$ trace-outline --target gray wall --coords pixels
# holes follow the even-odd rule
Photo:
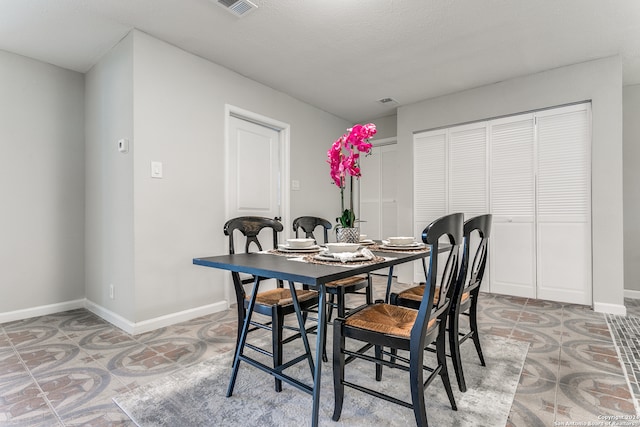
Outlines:
[[[339,192],[331,183],[325,155],[333,141],[345,132],[350,123],[138,31],[134,31],[89,73],[88,104],[94,107],[89,114],[92,152],[87,161],[102,163],[92,165],[87,187],[87,226],[97,241],[87,253],[92,274],[88,274],[87,297],[109,310],[110,319],[122,317],[126,325],[137,327],[176,313],[192,314],[204,307],[214,308],[230,296],[224,286],[229,273],[192,265],[192,257],[223,253],[228,249],[221,229],[225,221],[224,188],[224,107],[229,104],[291,125],[291,178],[300,180],[301,190],[291,193],[291,217],[309,213],[334,218],[339,212]],[[115,151],[116,140],[131,134],[131,153],[123,155]],[[164,179],[150,179],[150,161],[163,161]],[[105,300],[108,284],[113,281],[117,293],[114,300]],[[111,260],[121,260],[122,265],[114,265]]]
[[[621,61],[617,56],[547,71],[425,101],[411,105],[400,107],[398,111],[398,137],[399,161],[411,166],[413,132],[417,131],[581,101],[592,100],[592,216],[593,240],[593,292],[594,308],[599,311],[624,312],[623,295],[624,291],[623,272],[623,256],[622,131],[622,82]],[[399,216],[400,232],[411,233],[412,215],[412,188],[410,184],[399,188]],[[398,181],[411,183],[412,167],[399,168]]]
[[[133,138],[133,36],[130,34],[108,53],[86,75],[86,240],[86,298],[101,309],[117,314],[125,319],[133,319],[135,315],[134,287],[133,214],[134,203],[133,186],[133,158],[136,148]],[[130,140],[130,152],[126,154],[117,151],[117,141],[122,138]],[[114,300],[109,297],[109,284],[114,284]]]
[[[373,139],[377,140],[395,137],[397,136],[397,115],[392,115],[369,120],[364,121],[361,123],[367,123],[372,122],[376,124],[377,132]]]
[[[0,191],[3,207],[0,211],[1,236],[0,241],[0,321],[13,320],[9,313],[47,304],[65,303],[84,298],[84,167],[83,106],[84,78],[82,74],[66,70],[0,50]]]
[[[640,216],[640,170],[638,166],[640,162],[640,85],[624,86],[623,93],[624,108],[623,114],[624,158],[624,277],[626,290],[640,292],[640,224],[638,220]],[[640,294],[631,294],[636,298],[640,297]]]

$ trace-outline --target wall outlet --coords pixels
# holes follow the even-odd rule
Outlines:
[[[115,285],[111,284],[109,286],[109,297],[112,299],[114,299],[114,286]]]

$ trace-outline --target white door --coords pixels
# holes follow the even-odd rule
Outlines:
[[[272,218],[281,217],[281,192],[282,184],[281,179],[280,132],[270,127],[236,117],[230,115],[228,133],[227,196],[228,201],[227,212],[228,219],[241,216],[258,216]],[[259,236],[259,240],[263,245],[263,249],[272,249],[272,231],[264,229]],[[272,288],[276,286],[274,280],[269,280],[261,284],[261,290]],[[242,246],[236,245],[235,251],[244,252],[244,241],[239,234],[233,237],[242,242]],[[229,293],[234,295],[229,283]],[[252,252],[257,249],[252,247]]]
[[[537,124],[537,147],[538,159],[537,182],[537,298],[588,305],[592,303],[591,287],[590,178],[590,112],[587,104],[577,105],[543,111],[536,114]]]
[[[414,135],[413,154],[413,161],[414,181],[413,185],[414,201],[414,237],[420,241],[422,237],[422,232],[431,222],[447,213],[448,199],[449,162],[448,157],[448,129],[443,129],[421,133]],[[423,267],[421,262],[414,262],[413,269],[413,282],[417,283],[426,281]]]
[[[360,157],[360,164],[363,176],[359,179],[359,217],[361,221],[359,225],[361,234],[366,234],[368,239],[380,239],[398,235],[397,190],[396,170],[397,166],[396,144],[395,139],[392,143],[373,147],[369,155]],[[388,269],[376,270],[376,274],[388,275]]]
[[[491,292],[531,298],[536,298],[536,284],[535,208],[534,142],[535,138],[533,115],[527,114],[490,121],[490,171],[491,212],[493,216],[490,249]]]
[[[359,194],[360,200],[360,211],[359,216],[361,233],[366,234],[371,239],[381,239],[391,236],[397,235],[397,193],[396,170],[396,143],[386,145],[374,146],[370,154],[360,158],[360,164],[362,171]]]
[[[279,132],[271,128],[232,116],[229,119],[229,160],[227,176],[228,180],[228,213],[229,218],[241,216],[259,216],[272,218],[280,216],[280,167]]]

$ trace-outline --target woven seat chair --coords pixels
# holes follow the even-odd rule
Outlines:
[[[270,355],[273,359],[274,367],[282,365],[283,355],[283,345],[300,337],[299,329],[284,325],[284,316],[295,313],[291,291],[284,288],[282,281],[278,281],[278,288],[257,293],[253,311],[270,317],[270,322],[262,323],[252,320],[249,332],[266,329],[271,330],[272,340],[272,352],[268,351],[246,342],[245,346],[261,353]],[[277,248],[278,242],[278,232],[283,231],[283,225],[278,221],[274,219],[259,217],[244,216],[235,218],[226,222],[224,226],[224,234],[229,237],[229,254],[235,254],[234,232],[238,231],[246,237],[244,251],[248,253],[253,242],[258,251],[264,250],[257,236],[264,229],[271,229],[273,233],[273,248]],[[250,297],[245,291],[244,285],[254,283],[255,277],[241,278],[239,273],[231,272],[237,301],[238,319],[238,331],[236,343],[236,351],[239,343],[243,324],[245,319]],[[296,294],[302,310],[308,311],[318,306],[318,299],[317,292],[304,289],[297,289]],[[294,330],[298,332],[283,340],[283,332],[284,328]],[[282,381],[275,378],[275,390],[279,392],[282,388]],[[317,328],[317,324],[306,330],[311,332]]]
[[[452,408],[457,410],[448,375],[445,351],[446,341],[446,324],[450,306],[449,289],[455,286],[458,270],[458,251],[463,235],[463,214],[452,214],[434,221],[423,230],[422,238],[431,250],[424,294],[418,310],[379,302],[351,312],[344,318],[335,318],[334,323],[333,363],[335,402],[333,420],[338,421],[341,414],[346,386],[412,409],[418,426],[428,426],[424,390],[436,377],[440,376]],[[387,395],[362,384],[356,384],[345,380],[345,365],[357,359],[372,362],[376,365],[376,380],[381,382],[383,366],[409,371],[409,382],[411,390],[411,401],[407,402]],[[438,268],[439,239],[444,236],[448,237],[451,246],[448,258],[442,269]],[[435,342],[437,360],[434,367],[424,366],[425,348]],[[347,339],[365,343],[359,350],[348,350],[346,344]],[[442,275],[439,288],[438,302],[434,303],[437,279],[439,270]],[[400,356],[398,350],[408,351],[408,357]],[[373,346],[375,350],[373,356],[367,353]],[[430,373],[424,381],[424,370]]]
[[[448,333],[450,350],[459,390],[465,392],[467,388],[464,376],[460,351],[460,344],[471,338],[474,343],[481,365],[486,366],[481,347],[477,321],[477,308],[480,289],[487,261],[488,247],[488,241],[491,229],[492,215],[488,214],[475,217],[465,221],[463,229],[464,235],[463,252],[456,290],[452,300],[448,324]],[[414,308],[418,307],[425,289],[424,283],[399,293],[391,295],[391,304]],[[460,316],[466,316],[469,320],[469,330],[465,332],[460,332]],[[473,253],[473,262],[469,264],[470,257]],[[439,294],[436,290],[436,299]]]
[[[336,308],[338,317],[343,317],[350,309],[346,307],[346,294],[356,294],[365,295],[365,305],[373,304],[373,292],[371,276],[368,274],[349,277],[325,284],[326,293],[329,299],[327,304],[328,306],[327,322],[331,321],[333,309]],[[297,218],[293,222],[293,229],[298,237],[299,231],[303,231],[306,238],[312,238],[318,242],[314,234],[315,229],[322,226],[323,238],[323,242],[328,244],[328,232],[332,227],[331,223],[325,219],[319,217],[309,216],[302,216]],[[323,352],[323,360],[327,362],[326,349]]]

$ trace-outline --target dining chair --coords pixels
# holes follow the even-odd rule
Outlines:
[[[450,352],[459,389],[463,392],[467,390],[463,372],[460,348],[460,344],[471,338],[474,343],[481,365],[486,366],[481,347],[477,322],[477,307],[481,283],[483,278],[486,265],[488,250],[488,239],[490,234],[492,218],[491,213],[474,217],[466,221],[463,226],[463,244],[462,255],[457,282],[453,293],[448,323],[448,336]],[[425,288],[424,283],[395,294],[391,294],[391,300],[392,304],[413,308],[417,308]],[[469,330],[465,332],[460,332],[460,316],[469,317]],[[471,253],[474,257],[470,268],[468,267]],[[436,299],[439,294],[436,290]]]
[[[344,318],[335,318],[334,323],[333,361],[335,404],[332,419],[337,422],[341,415],[346,386],[412,409],[418,426],[428,426],[424,397],[424,391],[438,375],[441,379],[453,410],[457,410],[448,375],[445,351],[446,341],[446,324],[450,306],[449,289],[455,285],[458,272],[458,253],[463,234],[463,214],[455,213],[438,219],[427,226],[422,233],[422,240],[430,249],[429,264],[426,279],[426,289],[418,310],[380,302],[353,311]],[[361,384],[356,384],[345,380],[345,365],[357,359],[376,363],[376,380],[381,382],[383,366],[409,371],[409,381],[411,392],[411,402],[398,399]],[[447,237],[451,246],[449,255],[442,268],[438,267],[439,241],[440,237]],[[436,347],[436,363],[434,367],[424,366],[425,348],[433,343]],[[347,338],[366,344],[357,350],[347,350],[346,345]],[[440,297],[436,303],[434,298],[439,272],[442,276],[439,285]],[[408,351],[408,358],[397,354],[398,350]],[[374,355],[364,354],[374,347]],[[424,370],[430,373],[424,382]]]
[[[491,229],[492,215],[488,214],[475,217],[465,221],[463,230],[464,236],[463,252],[458,282],[459,289],[452,303],[449,318],[449,342],[451,355],[459,388],[463,392],[467,391],[463,370],[460,349],[460,345],[470,338],[473,340],[481,365],[486,366],[481,347],[477,322],[477,308],[481,284],[484,276],[488,252],[488,241]],[[469,330],[461,333],[459,325],[460,316],[468,317]],[[473,262],[469,264],[470,256],[473,252]]]
[[[295,312],[292,296],[290,289],[284,288],[282,281],[278,281],[278,288],[257,293],[253,311],[270,317],[270,321],[263,323],[251,319],[251,327],[248,332],[263,329],[271,330],[272,351],[270,352],[247,342],[245,346],[272,357],[274,367],[282,365],[283,355],[283,345],[300,337],[299,329],[285,325],[284,317]],[[244,252],[249,254],[252,243],[258,251],[264,250],[258,236],[263,229],[271,229],[273,233],[273,248],[278,248],[278,232],[283,231],[283,225],[278,220],[264,217],[243,216],[231,219],[224,224],[224,233],[229,239],[229,254],[235,254],[235,242],[234,235],[236,230],[246,237],[244,245]],[[236,352],[240,341],[241,333],[251,295],[245,292],[244,285],[254,283],[255,277],[242,278],[238,272],[231,272],[236,296],[238,315],[238,330],[236,344]],[[318,299],[317,292],[304,289],[296,289],[296,293],[301,309],[307,311],[318,306]],[[297,333],[283,339],[283,329],[297,330]],[[280,392],[282,388],[281,380],[275,378],[275,391]],[[311,332],[318,326],[315,325],[306,330]]]
[[[346,307],[346,294],[356,294],[365,295],[365,301],[366,305],[372,304],[373,300],[373,293],[372,280],[370,274],[354,276],[326,283],[325,287],[329,300],[327,304],[328,306],[327,322],[331,321],[333,309],[336,308],[338,317],[344,317],[349,308]],[[312,238],[318,242],[314,234],[317,227],[322,227],[324,243],[328,243],[328,232],[332,227],[331,223],[327,220],[319,217],[311,216],[302,216],[295,219],[292,224],[296,237],[299,237],[299,231],[303,231],[306,238]],[[326,349],[323,353],[323,360],[327,362]]]

